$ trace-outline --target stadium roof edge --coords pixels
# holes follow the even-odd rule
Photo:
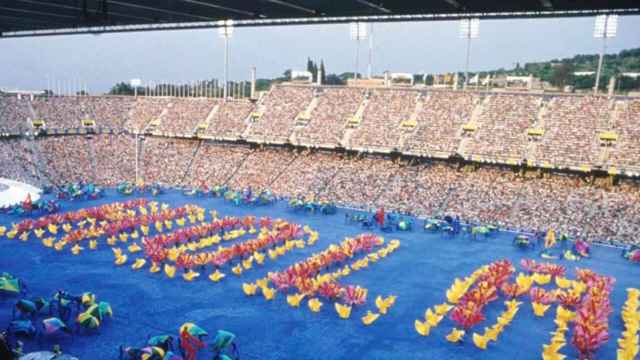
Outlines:
[[[567,0],[521,0],[514,6],[501,3],[492,7],[477,7],[479,11],[470,11],[457,0],[441,0],[448,6],[415,8],[424,12],[411,13],[412,8],[388,9],[369,1],[361,0],[347,0],[367,9],[344,11],[356,15],[331,16],[300,4],[305,3],[323,4],[321,0],[298,0],[294,1],[272,0],[263,1],[288,11],[274,11],[265,16],[259,7],[243,9],[234,8],[224,5],[225,1],[216,1],[216,5],[209,0],[171,0],[175,3],[183,3],[198,7],[183,7],[162,8],[149,5],[149,0],[82,0],[84,4],[93,3],[111,7],[103,13],[66,4],[67,0],[53,0],[45,3],[41,0],[16,0],[16,4],[31,4],[30,8],[11,8],[0,6],[0,38],[88,34],[217,28],[223,25],[225,19],[233,20],[233,27],[245,27],[347,23],[357,21],[370,22],[425,21],[455,20],[465,18],[500,19],[546,17],[576,17],[609,14],[627,15],[640,14],[640,8],[635,1],[620,0],[603,2],[598,0],[584,1],[585,7],[548,8],[548,4],[558,4]],[[402,0],[397,3],[413,3],[413,0]],[[210,13],[199,11],[205,8],[214,11]],[[508,10],[515,7],[519,10]],[[340,14],[340,10],[332,12]]]

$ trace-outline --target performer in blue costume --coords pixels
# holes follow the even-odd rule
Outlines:
[[[524,250],[533,249],[535,248],[535,242],[531,240],[529,236],[525,234],[517,234],[514,238],[512,244],[513,242],[513,245],[519,248]]]

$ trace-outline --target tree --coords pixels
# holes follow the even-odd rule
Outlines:
[[[593,89],[593,88],[595,84],[595,76],[591,75],[589,76],[576,76],[574,79],[574,85],[575,89]]]
[[[317,81],[318,70],[318,67],[316,63],[313,64],[312,81],[315,82]]]
[[[331,85],[344,85],[345,83],[345,81],[335,74],[327,74],[325,77],[324,84]]]
[[[313,73],[313,63],[311,59],[309,57],[307,60],[307,64],[306,69],[307,71]]]
[[[569,62],[563,62],[554,68],[552,77],[551,78],[551,83],[555,86],[561,88],[565,86],[573,84],[573,79],[574,65]]]
[[[616,88],[622,91],[636,90],[640,89],[640,77],[638,77],[634,78],[625,76],[621,76],[616,79],[617,83]]]
[[[338,75],[341,80],[346,83],[347,80],[350,79],[354,79],[354,72],[345,72]],[[360,76],[360,73],[358,73],[358,78],[362,78]]]
[[[256,82],[256,91],[266,91],[270,88],[273,81],[270,79],[257,79]]]
[[[134,88],[129,84],[125,82],[120,82],[113,86],[109,92],[110,95],[134,95]]]
[[[323,84],[326,83],[326,72],[324,64],[322,58],[321,60],[320,69],[322,77],[321,76],[321,80]]]
[[[434,83],[434,76],[432,74],[428,74],[425,78],[425,85],[430,86],[432,86]]]

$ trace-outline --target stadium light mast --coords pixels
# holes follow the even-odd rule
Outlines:
[[[599,59],[596,76],[594,90],[594,94],[598,94],[599,85],[601,74],[603,62],[604,55],[606,51],[607,42],[607,38],[612,38],[616,36],[617,31],[617,27],[618,15],[600,15],[596,17],[594,29],[594,38],[602,38],[602,46],[600,54]]]
[[[352,40],[356,41],[355,69],[354,76],[354,86],[357,82],[359,66],[359,49],[360,41],[367,39],[367,28],[366,23],[358,22],[354,22],[350,24],[350,33]]]
[[[373,60],[373,23],[370,23],[369,30],[369,53],[368,74],[368,78],[371,79],[373,75],[373,70],[372,66]]]
[[[479,18],[470,18],[468,19],[462,19],[460,22],[460,38],[467,40],[466,57],[464,79],[464,88],[466,89],[468,82],[468,75],[470,56],[471,40],[479,37]]]
[[[229,56],[229,42],[234,30],[233,25],[234,24],[233,20],[229,19],[230,20],[224,20],[218,21],[219,28],[218,29],[219,35],[223,38],[225,43],[224,62],[224,99],[226,99],[228,95],[228,78]]]

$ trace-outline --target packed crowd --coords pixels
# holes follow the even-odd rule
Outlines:
[[[34,160],[34,156],[26,141],[12,139],[10,140],[4,140],[0,141],[0,177],[15,180],[32,184],[40,184],[43,182],[38,173],[36,164]]]
[[[631,167],[640,170],[640,100],[635,100],[622,103],[623,109],[619,114],[614,127],[620,137],[611,153],[609,161],[610,165],[621,165],[627,167]]]
[[[95,125],[98,127],[110,128],[115,130],[122,129],[124,123],[127,118],[129,112],[133,107],[135,103],[130,97],[124,96],[113,96],[95,97],[79,97],[80,100],[84,109],[84,118],[95,121]]]
[[[163,133],[176,134],[185,134],[190,135],[194,133],[198,125],[206,123],[207,118],[216,105],[216,101],[204,98],[167,98],[166,112],[160,119],[159,131]]]
[[[38,139],[39,151],[43,156],[45,165],[49,173],[57,183],[68,183],[84,181],[90,181],[92,182],[96,180],[96,170],[93,162],[95,158],[90,153],[90,139],[80,136],[50,136]]]
[[[344,156],[336,162],[334,166],[337,170],[331,179],[319,193],[321,197],[334,200],[340,205],[351,206],[362,208],[372,208],[382,192],[386,189],[390,176],[397,170],[398,166],[396,162],[368,157],[358,157]]]
[[[141,176],[146,183],[158,183],[170,185],[181,185],[186,177],[188,168],[191,164],[195,151],[197,151],[199,143],[195,141],[183,139],[152,137],[148,137],[140,144],[141,160],[140,166],[143,172]]]
[[[13,96],[0,96],[0,132],[19,132],[23,131],[29,127],[28,121],[33,118],[28,100],[24,99],[19,99]]]
[[[256,107],[251,102],[242,100],[221,102],[199,99],[100,97],[56,97],[31,101],[2,97],[0,128],[18,128],[35,114],[46,121],[48,127],[76,127],[84,119],[94,119],[98,125],[121,130],[113,134],[50,136],[0,140],[0,176],[37,184],[91,181],[111,187],[123,181],[135,181],[137,152],[139,157],[139,176],[146,182],[182,186],[227,185],[233,188],[268,189],[281,196],[314,196],[331,200],[342,205],[372,209],[380,206],[426,216],[453,214],[470,221],[496,224],[512,228],[543,230],[549,227],[592,240],[638,242],[635,238],[640,229],[640,184],[629,179],[614,187],[595,186],[577,175],[551,175],[528,177],[509,169],[454,164],[417,159],[409,160],[394,156],[343,154],[337,152],[265,147],[261,148],[196,139],[178,139],[152,136],[140,137],[137,151],[135,138],[122,129],[142,131],[154,121],[160,131],[182,133],[209,118],[206,135],[237,138],[247,131],[245,120]],[[611,100],[595,97],[522,95],[440,91],[372,90],[366,103],[361,124],[351,131],[351,146],[394,147],[404,142],[402,149],[413,153],[450,156],[456,153],[463,138],[467,154],[479,154],[491,158],[524,158],[569,166],[577,166],[605,161],[607,166],[640,167],[639,101],[626,99]],[[292,133],[299,143],[338,145],[345,134],[345,123],[365,102],[365,90],[356,88],[276,86],[258,106],[264,113],[248,130],[249,136],[268,135],[273,140],[288,138]],[[608,129],[617,132],[618,140],[604,152],[597,134]],[[542,128],[545,132],[533,141],[526,135],[529,128]],[[407,119],[415,120],[414,126],[400,129],[400,124]],[[462,136],[464,124],[472,124],[475,129]],[[307,111],[305,122],[297,123],[295,118]]]
[[[230,100],[225,101],[197,98],[97,96],[41,97],[33,99],[4,96],[0,98],[0,131],[19,133],[29,129],[30,120],[42,119],[50,129],[81,127],[83,120],[94,120],[98,127],[122,131],[195,136],[198,125],[205,124],[208,128],[199,134],[209,138],[235,140],[240,139],[261,143],[288,143],[312,147],[338,147],[342,144],[349,149],[386,152],[397,150],[410,154],[434,157],[448,157],[458,154],[466,158],[478,156],[487,160],[512,161],[526,160],[555,167],[613,167],[638,170],[640,143],[636,123],[640,109],[639,100],[620,98],[612,100],[603,97],[544,95],[435,90],[385,89],[276,85],[256,103],[248,100]],[[605,144],[599,137],[601,132],[614,131],[620,141]],[[529,135],[529,129],[539,133],[535,136]]]
[[[115,135],[108,134],[95,136],[89,143],[93,148],[93,153],[95,157],[96,173],[96,181],[103,185],[110,186],[114,186],[124,181],[134,182],[135,178],[135,141],[133,137],[127,134]]]
[[[129,115],[125,124],[126,129],[135,133],[140,133],[146,130],[150,123],[155,122],[160,120],[161,115],[165,113],[168,103],[166,98],[152,97],[139,97],[136,101],[136,103]]]
[[[82,122],[85,120],[90,120],[94,122],[97,127],[116,129],[121,129],[134,103],[131,97],[109,96],[72,96],[68,97],[36,97],[32,103],[35,119],[44,121],[48,129],[59,129],[78,128],[83,126]]]
[[[401,128],[401,123],[406,120],[410,119],[416,107],[416,103],[419,93],[415,92],[407,92],[399,90],[374,90],[369,97],[367,105],[364,111],[362,121],[360,125],[351,137],[350,146],[356,148],[393,149],[398,147],[402,133]]]
[[[523,174],[508,168],[466,166],[460,167],[456,163],[426,161],[368,155],[340,154],[328,151],[295,150],[284,148],[254,148],[244,145],[232,145],[200,140],[147,137],[140,145],[141,177],[145,182],[196,187],[222,185],[237,189],[250,187],[255,191],[268,188],[277,195],[286,197],[309,196],[331,200],[342,205],[370,209],[380,207],[423,216],[456,215],[468,221],[494,224],[514,229],[543,230],[553,227],[558,231],[592,240],[636,242],[640,229],[640,183],[626,179],[617,186],[606,187],[592,184],[587,178],[576,175],[548,174]],[[135,148],[133,136],[111,135],[45,137],[39,140],[1,140],[0,176],[33,183],[44,183],[50,178],[60,184],[83,180],[111,186],[123,181],[134,181],[135,167]],[[43,158],[40,164],[32,150],[32,144]],[[47,178],[37,178],[37,174],[47,174]]]
[[[407,162],[399,164],[397,171],[391,174],[386,190],[382,192],[375,205],[377,207],[383,206],[389,209],[396,209],[401,212],[425,216],[432,216],[441,215],[442,207],[449,193],[449,189],[458,177],[458,172],[442,164],[429,163],[414,165]]]
[[[300,197],[315,196],[315,194],[325,188],[329,182],[340,169],[335,166],[339,161],[340,156],[333,152],[323,152],[302,151],[293,161],[286,170],[285,174],[272,183],[271,190],[277,194],[293,197]]]
[[[418,154],[433,156],[443,156],[447,157],[455,153],[460,142],[462,126],[470,121],[473,110],[480,99],[478,95],[465,92],[446,92],[438,91],[429,93],[416,117],[417,126],[414,132],[405,142],[403,150]]]
[[[605,130],[610,116],[610,101],[605,98],[589,96],[581,97],[555,97],[548,102],[544,118],[542,119],[544,132],[541,141],[535,148],[533,159],[539,162],[544,162],[564,166],[577,166],[597,164],[601,161],[600,156],[601,152],[600,143],[597,137],[599,132]]]
[[[323,145],[329,147],[339,146],[344,135],[345,124],[357,111],[364,98],[363,89],[355,88],[341,88],[327,88],[317,93],[317,104],[309,115],[309,119],[305,126],[300,127],[295,130],[296,139],[297,143],[308,145]]]
[[[286,150],[278,149],[256,149],[247,156],[237,168],[234,174],[227,184],[232,188],[239,189],[247,188],[258,189],[269,189],[279,176],[285,172],[290,162],[295,159],[295,155]]]
[[[465,150],[466,155],[480,155],[494,159],[521,159],[526,158],[527,144],[527,130],[535,126],[537,110],[542,99],[536,96],[518,95],[497,95],[487,97],[481,108],[481,113],[477,120],[477,128]]]
[[[219,144],[203,142],[200,147],[194,158],[185,182],[187,186],[197,187],[204,186],[211,187],[225,184],[231,177],[239,166],[251,152],[247,147],[227,144]]]
[[[307,109],[313,97],[313,88],[308,87],[286,86],[274,86],[270,91],[269,95],[265,98],[260,106],[268,110],[263,113],[261,117],[251,124],[248,133],[248,137],[257,141],[273,142],[278,143],[286,143],[291,135],[296,118],[299,114]]]
[[[82,126],[81,122],[85,117],[83,102],[82,97],[37,97],[32,103],[33,108],[37,116],[37,120],[44,120],[48,129],[57,129],[78,128]]]
[[[218,108],[215,112],[210,120],[207,130],[205,131],[205,135],[217,138],[221,138],[238,139],[243,133],[246,128],[246,121],[248,117],[253,110],[254,106],[252,102],[245,100],[240,99],[236,100],[227,100],[219,104]]]

